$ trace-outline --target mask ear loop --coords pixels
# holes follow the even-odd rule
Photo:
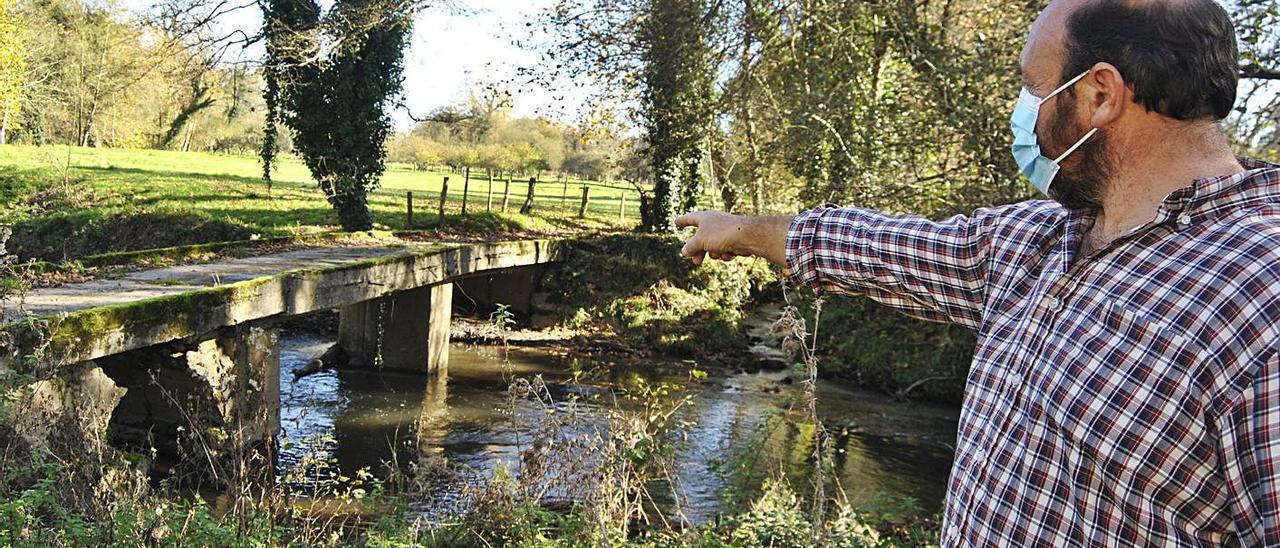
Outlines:
[[[1052,162],[1057,165],[1068,156],[1074,152],[1098,131],[1098,128],[1093,128],[1081,139],[1060,156]]]
[[[1088,75],[1091,71],[1091,69],[1084,72],[1063,84],[1045,97],[1041,99],[1041,103],[1045,102],[1073,85]]]

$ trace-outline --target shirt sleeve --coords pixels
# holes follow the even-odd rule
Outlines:
[[[1229,508],[1240,543],[1245,546],[1280,546],[1280,355],[1273,350],[1258,366],[1252,378],[1240,393],[1227,404],[1216,420],[1219,437],[1219,456],[1226,481]]]
[[[916,317],[932,321],[953,322],[975,329],[981,326],[992,245],[991,240],[998,217],[996,209],[981,209],[968,216],[959,215],[938,223],[918,216],[893,216],[862,208],[841,208],[829,204],[801,213],[792,221],[786,239],[786,272],[795,284],[809,287],[818,295],[825,292],[864,295]]]

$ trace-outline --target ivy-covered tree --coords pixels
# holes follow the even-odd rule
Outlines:
[[[277,120],[294,131],[294,145],[336,211],[343,230],[356,231],[372,229],[373,222],[366,195],[377,186],[384,170],[385,142],[392,125],[387,107],[402,88],[403,53],[410,32],[413,4],[392,0],[337,0],[325,14],[316,0],[268,0],[264,5],[264,33],[267,39],[267,104],[275,109],[268,117],[263,154],[264,166],[269,174]]]
[[[711,18],[705,0],[649,0],[647,16],[641,22],[639,34],[643,67],[642,71],[641,110],[654,178],[654,195],[641,211],[644,229],[657,232],[674,230],[674,218],[695,207],[704,182],[703,162],[713,116],[712,61],[708,24]]]

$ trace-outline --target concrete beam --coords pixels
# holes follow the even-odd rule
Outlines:
[[[447,372],[448,349],[453,290],[452,284],[440,284],[401,292],[388,296],[340,308],[339,344],[347,358],[347,367],[385,369],[434,374]]]

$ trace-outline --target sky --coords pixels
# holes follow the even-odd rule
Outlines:
[[[521,68],[537,68],[540,56],[537,49],[546,43],[546,36],[535,36],[541,14],[553,4],[554,0],[468,0],[468,13],[453,13],[445,9],[431,9],[418,17],[409,51],[406,58],[405,102],[414,114],[420,116],[437,107],[466,100],[470,90],[486,83],[507,82],[506,88],[512,93],[513,112],[518,116],[540,116],[567,121],[575,121],[590,101],[591,87],[562,81],[550,87],[532,85],[516,73]]]
[[[579,83],[562,82],[550,87],[528,85],[517,73],[522,68],[536,68],[540,58],[539,49],[547,43],[546,35],[536,36],[541,14],[552,6],[555,0],[466,0],[464,8],[431,7],[417,15],[405,61],[403,101],[408,110],[398,110],[393,114],[397,131],[413,127],[413,116],[422,117],[442,106],[465,103],[471,90],[488,83],[500,83],[512,93],[513,113],[517,116],[538,116],[574,123],[588,107],[593,88]],[[219,23],[225,33],[237,28],[252,36],[261,28],[261,13],[251,3],[249,8],[237,10],[220,18]],[[261,46],[228,51],[227,60],[259,60],[262,55]],[[124,7],[134,13],[146,12],[155,0],[123,0]]]

